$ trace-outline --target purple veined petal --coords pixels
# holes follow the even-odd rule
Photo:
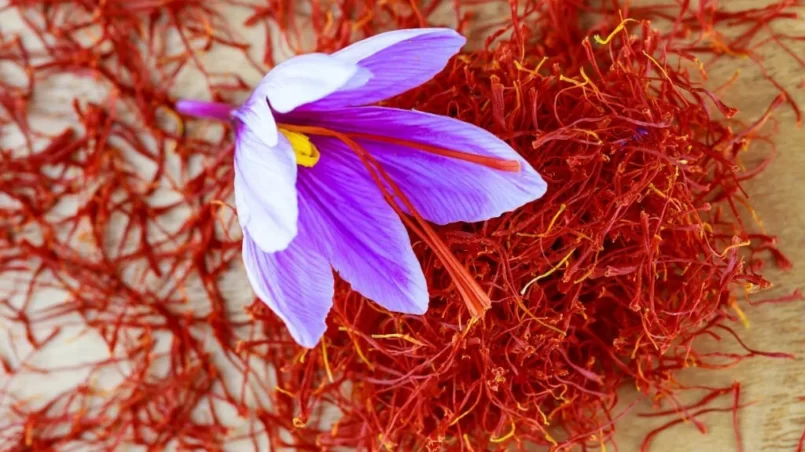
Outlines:
[[[248,231],[256,244],[263,252],[273,252],[285,249],[297,234],[298,207],[296,190],[297,166],[294,152],[290,144],[284,136],[279,136],[276,147],[269,147],[256,135],[252,128],[244,124],[238,124],[236,132],[235,169],[235,179],[234,183],[235,201],[239,222],[244,231]]]
[[[519,172],[500,171],[479,164],[435,154],[395,144],[361,139],[356,140],[377,159],[423,217],[437,224],[445,224],[458,221],[473,222],[494,218],[541,197],[546,191],[546,183],[534,169],[506,143],[479,127],[447,117],[420,112],[377,107],[358,107],[339,110],[338,115],[311,113],[294,118],[298,121],[345,132],[369,134],[407,140],[452,150],[500,159],[518,161],[522,167]]]
[[[270,107],[279,113],[287,113],[303,105],[317,101],[343,88],[349,89],[364,85],[372,76],[370,71],[361,67],[354,63],[336,58],[330,55],[318,53],[313,53],[294,57],[278,65],[267,74],[256,90],[265,94],[270,103]]]
[[[326,258],[316,247],[304,227],[300,227],[300,232],[288,248],[276,253],[266,253],[260,250],[248,232],[244,233],[242,253],[247,275],[250,283],[259,298],[276,314],[282,319],[295,341],[304,347],[314,348],[326,330],[326,318],[331,308],[334,294],[334,279],[331,267]]]
[[[393,31],[376,35],[351,45],[331,55],[342,61],[358,65],[370,71],[374,75],[367,83],[360,87],[342,89],[317,102],[305,106],[303,110],[323,110],[349,106],[356,106],[372,104],[395,96],[423,84],[443,70],[451,57],[455,55],[466,42],[465,38],[452,29],[440,28],[425,28]]]
[[[408,235],[399,217],[384,199],[379,189],[370,179],[367,171],[355,155],[340,142],[331,138],[313,137],[312,139],[321,152],[321,158],[314,167],[300,169],[298,184],[299,196],[310,202],[314,213],[306,220],[316,232],[316,240],[321,248],[327,248],[331,265],[357,292],[394,312],[421,314],[427,310],[429,299],[426,282],[420,265],[413,252]]]

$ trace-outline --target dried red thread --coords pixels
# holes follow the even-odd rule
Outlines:
[[[741,153],[753,142],[772,143],[761,126],[783,102],[800,111],[786,93],[771,101],[768,112],[749,125],[730,119],[737,113],[704,85],[705,70],[724,56],[746,56],[759,65],[762,46],[786,47],[799,38],[770,31],[767,24],[791,18],[797,1],[731,12],[713,2],[627,8],[626,2],[484,1],[337,0],[317,1],[268,0],[262,7],[229,0],[212,5],[195,0],[107,2],[14,0],[9,6],[41,42],[39,48],[14,36],[0,35],[0,60],[18,73],[19,84],[0,80],[1,135],[21,138],[1,147],[0,188],[10,202],[0,205],[0,277],[12,286],[0,296],[0,313],[25,339],[9,336],[9,349],[0,351],[5,383],[0,390],[0,440],[14,450],[115,450],[126,445],[215,450],[239,440],[259,451],[268,446],[315,450],[346,446],[368,449],[481,449],[533,443],[558,449],[605,444],[617,426],[616,389],[628,382],[671,408],[658,413],[684,415],[703,430],[699,415],[722,410],[737,416],[739,387],[712,389],[698,404],[679,404],[674,376],[685,367],[724,368],[749,357],[789,357],[749,349],[728,325],[742,316],[733,291],[769,286],[759,272],[766,257],[789,266],[772,236],[751,233],[739,208],[750,207],[740,184],[766,167],[741,168]],[[433,81],[386,104],[453,116],[491,130],[512,145],[547,178],[551,188],[544,199],[485,224],[441,226],[435,233],[494,303],[481,320],[474,321],[447,271],[428,246],[414,242],[433,295],[430,312],[422,317],[390,314],[339,284],[327,336],[315,351],[296,348],[279,320],[257,301],[242,316],[221,282],[239,268],[239,237],[231,208],[232,136],[220,130],[198,130],[202,122],[185,123],[171,108],[181,71],[196,66],[214,101],[235,103],[250,90],[238,73],[214,73],[204,68],[203,55],[213,49],[247,49],[221,12],[225,8],[249,11],[245,26],[278,26],[285,43],[294,51],[331,51],[385,29],[442,24],[435,11],[452,7],[454,25],[476,38],[475,48],[460,55]],[[73,124],[50,134],[35,128],[43,109],[33,98],[49,93],[45,77],[66,73],[90,79],[109,90],[99,102],[79,96],[50,116],[64,116]],[[34,361],[70,329],[103,338],[111,356],[62,368],[39,368]],[[42,375],[61,376],[88,371],[73,388],[43,400],[22,398],[12,390],[13,383]],[[694,341],[706,338],[721,340],[725,331],[746,353],[697,352]],[[478,24],[477,6],[500,6],[509,11]],[[253,67],[274,64],[271,33],[261,62],[246,59]],[[731,408],[708,408],[713,399],[731,393],[735,399]],[[763,75],[784,92],[783,87],[760,65]]]

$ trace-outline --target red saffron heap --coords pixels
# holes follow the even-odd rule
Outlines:
[[[217,451],[232,443],[317,450],[341,446],[414,450],[420,447],[477,450],[529,443],[563,448],[607,443],[617,427],[616,390],[628,381],[667,407],[654,415],[682,415],[696,423],[712,399],[731,393],[736,424],[740,387],[712,388],[700,402],[686,407],[678,401],[675,374],[684,367],[722,368],[749,356],[786,356],[747,349],[743,355],[697,353],[693,342],[702,337],[739,338],[730,326],[743,315],[733,293],[769,286],[759,271],[769,255],[781,266],[790,266],[770,235],[753,233],[742,182],[763,171],[769,160],[746,168],[739,158],[752,141],[771,142],[760,130],[777,107],[798,107],[765,69],[758,51],[769,44],[785,49],[796,38],[771,31],[767,24],[795,17],[796,0],[733,12],[711,2],[626,7],[627,2],[464,0],[269,0],[260,5],[235,0],[13,1],[3,14],[19,14],[23,37],[7,31],[0,35],[0,65],[14,77],[0,77],[0,281],[0,308],[8,346],[0,349],[0,443],[12,450],[118,450],[125,445]],[[332,51],[362,37],[389,29],[444,24],[446,19],[478,44],[455,59],[437,79],[387,104],[453,116],[495,132],[523,154],[550,183],[544,199],[488,223],[437,228],[439,235],[495,303],[475,322],[434,252],[412,235],[433,295],[429,312],[424,317],[391,314],[339,284],[327,334],[319,348],[307,352],[293,344],[281,321],[255,300],[247,310],[232,295],[246,291],[240,263],[240,243],[230,206],[232,177],[232,135],[199,121],[185,123],[171,108],[185,68],[198,70],[212,100],[238,103],[250,88],[237,74],[207,71],[203,55],[222,48],[245,53],[251,44],[232,31],[242,27],[272,26],[262,60],[243,59],[262,70],[273,65],[276,40],[296,51]],[[720,58],[746,55],[781,92],[764,114],[748,125],[732,119],[736,111],[719,100],[721,88],[705,89],[706,70]],[[68,366],[45,366],[49,350],[89,336],[106,343],[106,357],[75,355]],[[57,77],[92,82],[104,92],[73,93],[74,98],[50,98]],[[20,389],[38,378],[65,380],[63,392],[27,396]]]

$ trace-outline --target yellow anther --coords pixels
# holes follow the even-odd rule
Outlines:
[[[283,134],[290,143],[295,153],[297,164],[306,167],[312,167],[319,161],[320,153],[316,146],[314,145],[306,135],[299,133],[290,131],[280,128],[279,132]]]

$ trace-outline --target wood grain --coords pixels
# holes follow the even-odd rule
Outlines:
[[[805,401],[798,400],[797,396],[805,396],[805,360],[753,359],[728,370],[716,372],[692,369],[682,373],[681,379],[684,383],[726,387],[736,381],[741,383],[743,401],[756,403],[740,412],[740,425],[746,451],[793,451],[805,426]],[[792,110],[784,106],[777,110],[774,117],[779,124],[777,160],[761,176],[746,185],[753,205],[761,217],[768,232],[779,236],[781,245],[795,265],[794,271],[784,272],[771,268],[765,273],[776,285],[764,295],[769,297],[789,294],[796,288],[805,289],[805,200],[805,153],[803,149],[805,133],[796,127]],[[757,349],[792,353],[805,356],[805,302],[785,305],[766,305],[746,310],[752,327],[739,331],[749,346]],[[721,413],[704,418],[709,427],[709,434],[703,435],[690,424],[684,424],[657,436],[651,450],[664,452],[713,451],[731,451],[737,449],[730,415]],[[748,61],[733,61],[715,66],[710,72],[712,81],[728,80],[739,66],[742,73],[739,81],[724,95],[729,104],[741,109],[740,118],[750,121],[760,116],[777,92]],[[636,415],[652,408],[647,400],[639,400],[633,410],[619,422],[617,440],[620,449],[628,452],[639,450],[646,433],[667,420],[648,421]],[[805,77],[794,59],[778,49],[764,53],[764,63],[781,83],[792,88],[792,95],[805,106],[805,92],[798,87]],[[739,352],[740,347],[726,340],[723,344],[702,343],[700,347]],[[786,23],[787,32],[805,34],[805,22],[799,20]],[[621,394],[624,407],[639,397],[632,388],[624,388]],[[728,2],[736,7],[756,6],[765,2],[749,0]],[[232,61],[214,54],[208,61],[230,66]],[[13,18],[6,17],[0,23],[7,30],[17,28]],[[243,281],[238,281],[226,292],[243,294]],[[798,54],[805,55],[805,41],[792,46]],[[181,94],[189,96],[195,95],[192,83],[188,83]],[[759,147],[749,151],[761,156],[766,150]],[[259,80],[259,74],[248,74],[249,81]],[[694,399],[697,394],[689,394],[682,398]],[[255,43],[263,39],[255,35]]]

